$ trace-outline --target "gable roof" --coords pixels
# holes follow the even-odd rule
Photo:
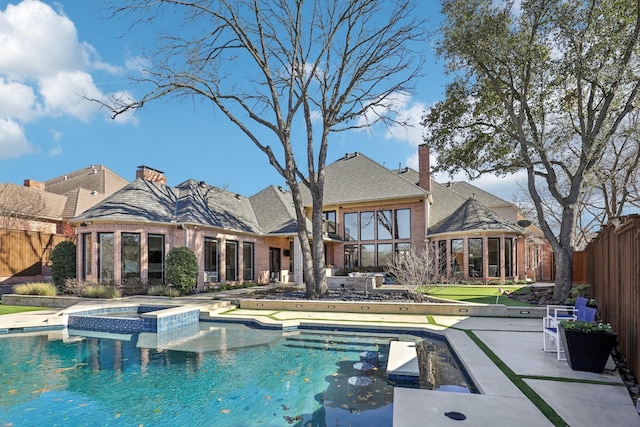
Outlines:
[[[494,231],[498,231],[520,233],[524,233],[524,229],[501,217],[475,199],[469,198],[447,218],[431,227],[430,234],[438,234],[452,232]]]
[[[278,188],[272,185],[259,192],[249,198],[258,222],[259,223],[263,233],[274,234],[290,234],[297,233],[297,223],[291,192]],[[311,224],[308,220],[308,226],[310,230]]]
[[[111,194],[127,185],[129,182],[102,165],[91,165],[87,168],[83,168],[55,178],[45,181],[45,190],[49,192],[60,194],[65,194],[76,189],[80,188],[104,194]]]
[[[345,203],[354,203],[380,200],[424,197],[428,195],[428,192],[400,176],[391,170],[381,165],[360,153],[353,153],[337,160],[326,167],[325,172],[324,205],[331,205]],[[311,205],[311,198],[308,189],[301,187],[304,205]]]

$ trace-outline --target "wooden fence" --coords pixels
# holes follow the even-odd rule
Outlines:
[[[607,224],[589,244],[586,249],[587,257],[587,264],[586,268],[588,281],[592,286],[592,293],[598,304],[598,310],[603,320],[610,323],[618,335],[619,349],[636,376],[640,375],[640,341],[637,336],[640,325],[640,215],[636,214],[614,220]]]
[[[68,240],[75,242],[75,237],[39,232],[11,230],[0,230],[0,279],[23,278],[41,278],[43,275],[43,267],[49,264],[51,251],[58,243]]]

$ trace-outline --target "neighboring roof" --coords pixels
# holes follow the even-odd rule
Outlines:
[[[326,167],[325,172],[324,204],[329,205],[344,203],[354,203],[380,200],[410,198],[415,197],[425,197],[428,192],[403,178],[394,172],[360,153],[353,153],[335,161]],[[301,186],[304,204],[311,205],[311,200],[309,190]]]
[[[67,197],[62,195],[51,193],[38,189],[8,183],[6,184],[0,184],[0,212],[17,214],[23,216],[52,220],[59,220],[63,218],[63,214]]]
[[[61,176],[45,181],[45,191],[61,194],[65,194],[71,191],[81,188],[88,190],[89,192],[94,191],[104,194],[109,195],[114,193],[128,184],[128,181],[101,165],[90,165],[89,167],[77,170]]]
[[[430,234],[438,234],[452,232],[494,231],[513,232],[524,233],[524,229],[504,219],[475,199],[470,198],[443,221],[431,227]]]
[[[263,233],[272,234],[292,234],[297,233],[297,222],[292,198],[290,192],[278,187],[272,185],[250,197],[252,207]],[[311,226],[309,221],[308,226],[310,230]]]
[[[202,181],[188,180],[175,187],[169,187],[157,182],[136,179],[136,180],[95,206],[75,218],[73,222],[92,221],[148,222],[172,223],[181,224],[186,223],[252,233],[260,233],[260,228],[249,199],[207,184]]]

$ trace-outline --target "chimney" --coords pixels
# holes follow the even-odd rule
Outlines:
[[[430,183],[430,152],[429,147],[425,144],[418,145],[419,180],[418,185],[425,190],[431,192]]]
[[[136,174],[136,179],[140,178],[147,181],[153,182],[157,182],[163,185],[166,185],[166,178],[164,172],[151,168],[147,166],[142,165],[137,168]]]
[[[34,188],[38,190],[45,191],[45,183],[43,182],[33,180],[29,179],[25,179],[24,181],[24,185],[25,187]]]

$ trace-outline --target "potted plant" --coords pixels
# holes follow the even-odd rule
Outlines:
[[[559,324],[559,332],[565,352],[569,366],[574,370],[601,373],[604,369],[611,351],[617,343],[617,334],[613,332],[610,324],[606,323],[589,322],[569,320],[562,320]]]

